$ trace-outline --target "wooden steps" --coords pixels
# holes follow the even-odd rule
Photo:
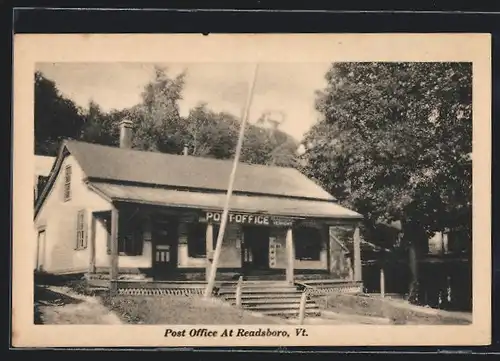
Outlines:
[[[289,318],[298,316],[302,292],[296,288],[296,286],[283,281],[257,281],[251,280],[242,282],[241,289],[241,305],[244,309],[269,315],[285,317]],[[233,305],[236,305],[236,296],[237,282],[230,282],[219,285],[218,296]],[[319,316],[320,310],[316,303],[311,299],[307,299],[305,314],[307,316]]]

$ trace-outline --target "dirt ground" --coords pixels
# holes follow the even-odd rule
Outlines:
[[[98,298],[80,295],[65,287],[47,286],[37,286],[35,289],[35,324],[78,324],[82,325],[89,324],[122,324],[120,318],[101,303]]]

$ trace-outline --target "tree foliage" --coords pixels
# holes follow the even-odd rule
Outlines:
[[[190,110],[188,117],[183,122],[183,126],[184,132],[183,137],[188,148],[189,154],[197,156],[218,158],[219,159],[227,159],[233,157],[236,145],[238,134],[239,120],[231,114],[221,112],[218,113],[211,111],[205,103],[202,103]]]
[[[179,108],[179,102],[182,98],[182,92],[185,80],[185,74],[182,73],[172,79],[167,76],[165,69],[156,67],[153,81],[149,82],[145,87],[141,95],[142,102],[129,110],[129,117],[134,123],[135,128],[133,140],[134,146],[138,149],[171,153],[180,153],[184,147],[183,136],[183,130]]]
[[[84,124],[79,139],[87,142],[106,145],[117,146],[119,143],[119,124],[120,120],[129,115],[126,110],[119,111],[117,110],[113,110],[109,112],[104,112],[98,104],[93,101],[90,101],[87,109],[83,113]]]
[[[241,157],[242,161],[249,163],[261,164],[279,166],[296,166],[297,157],[296,152],[299,145],[298,142],[286,133],[278,129],[277,123],[271,119],[264,121],[261,119],[257,121],[257,125],[249,124],[245,131],[244,139]]]
[[[415,252],[426,245],[428,236],[436,231],[471,227],[472,188],[472,167],[470,157],[472,150],[472,68],[470,63],[337,63],[332,65],[326,76],[327,88],[317,93],[317,109],[324,117],[307,133],[306,172],[317,180],[345,204],[354,208],[366,216],[369,221],[401,221],[407,245]]]
[[[165,68],[156,67],[152,79],[144,86],[140,103],[130,108],[105,112],[95,101],[90,101],[86,109],[78,109],[72,101],[61,97],[54,83],[46,79],[40,74],[44,82],[34,84],[39,105],[47,103],[46,98],[53,99],[35,117],[38,130],[46,129],[40,125],[43,121],[49,129],[58,122],[64,126],[57,130],[57,137],[51,137],[41,132],[36,133],[36,140],[40,150],[48,141],[51,145],[51,155],[54,155],[61,140],[67,138],[79,139],[93,143],[115,146],[119,144],[119,122],[124,118],[130,119],[134,125],[133,147],[137,149],[177,154],[181,154],[186,146],[190,155],[223,159],[231,159],[234,155],[241,120],[229,113],[212,111],[207,104],[201,103],[191,109],[186,117],[181,117],[179,103],[182,99],[186,74],[182,73],[174,77],[169,77]],[[278,129],[276,122],[268,118],[260,120],[259,125],[251,124],[247,126],[241,160],[248,163],[288,166],[294,166],[295,154],[298,144],[292,137]],[[58,101],[75,108],[75,117],[51,119],[51,115],[55,112],[62,113],[57,109]],[[264,129],[269,123],[273,127]],[[67,118],[69,123],[63,123]]]
[[[80,109],[76,106],[74,102],[61,94],[57,88],[55,83],[45,77],[39,72],[35,72],[34,82],[35,84],[34,103],[35,129],[35,150],[36,154],[54,156],[57,152],[61,140],[66,138],[75,139],[79,138],[84,121]]]

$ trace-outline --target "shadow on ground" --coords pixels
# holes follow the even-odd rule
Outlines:
[[[45,286],[35,285],[34,292],[34,324],[44,324],[42,317],[42,313],[40,308],[46,306],[63,306],[72,304],[76,305],[82,302],[81,300],[71,297],[67,295],[56,292],[50,289]]]

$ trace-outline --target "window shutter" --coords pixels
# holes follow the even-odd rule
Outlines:
[[[64,177],[63,195],[63,199],[65,203],[71,199],[71,186],[72,170],[71,165],[67,165],[65,168]]]
[[[75,242],[74,249],[77,250],[79,249],[79,220],[80,212],[78,211],[76,215],[76,220],[75,231],[76,229],[75,236]]]
[[[88,235],[87,228],[87,214],[86,210],[79,210],[77,213],[76,220],[75,250],[86,249],[88,241],[87,240]]]
[[[88,218],[86,210],[83,210],[83,243],[82,248],[86,249],[88,244]]]

